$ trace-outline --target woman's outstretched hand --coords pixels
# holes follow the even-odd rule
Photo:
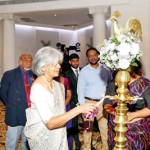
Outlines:
[[[86,104],[80,104],[82,105],[78,106],[80,110],[79,111],[83,114],[92,114],[90,113],[95,112],[93,111],[97,109],[97,108],[96,104],[84,103]]]
[[[89,118],[93,117],[93,118],[97,115],[98,111],[98,108],[96,104],[84,103],[86,104],[83,104],[77,107],[79,108],[81,113],[82,113],[85,118]]]

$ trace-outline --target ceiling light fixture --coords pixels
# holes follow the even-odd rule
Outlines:
[[[57,32],[61,31],[64,32],[62,31],[67,32],[76,32],[77,30],[77,32],[82,30],[83,31],[90,29],[94,28],[93,27],[93,25],[88,26],[74,31],[70,30],[62,29],[52,28],[46,27],[34,26],[19,24],[15,24],[16,27],[29,28],[33,28],[37,30],[41,30],[50,31],[59,31]]]
[[[67,27],[77,27],[79,25],[77,24],[65,24],[62,26]]]

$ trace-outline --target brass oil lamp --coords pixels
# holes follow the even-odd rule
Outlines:
[[[125,134],[127,131],[127,123],[129,122],[127,114],[128,109],[127,107],[127,103],[131,102],[129,101],[140,99],[138,98],[129,96],[128,84],[130,81],[130,75],[128,71],[126,70],[119,70],[115,78],[115,82],[116,82],[118,87],[116,93],[117,91],[117,95],[113,96],[110,96],[110,99],[113,99],[117,101],[116,113],[114,121],[116,124],[115,130],[116,134],[114,140],[116,144],[115,145],[114,150],[126,150],[126,143],[127,139]],[[142,41],[142,29],[140,21],[138,19],[131,17],[127,21],[125,29],[120,25],[118,19],[121,15],[122,14],[118,11],[115,11],[112,15],[110,19],[113,24],[114,33],[116,33],[113,35],[121,35],[125,33],[131,33],[129,34],[140,41]],[[119,44],[118,40],[116,43],[116,39],[113,39],[112,43],[115,43],[115,45]],[[102,62],[105,64],[109,69],[110,67],[111,66],[107,66],[105,61]],[[105,45],[104,47],[106,41],[105,41],[102,46],[103,47],[105,48]],[[107,57],[107,53],[110,51],[107,51],[106,55]],[[104,57],[103,55],[102,59]],[[106,56],[105,60],[107,58]]]
[[[124,70],[119,70],[115,78],[115,82],[116,82],[118,87],[116,92],[117,92],[118,95],[110,97],[117,101],[116,114],[114,122],[116,123],[115,131],[116,133],[115,139],[114,139],[116,143],[114,149],[115,150],[126,150],[126,148],[125,144],[127,140],[125,134],[127,131],[128,130],[126,125],[129,121],[128,120],[127,112],[128,108],[127,107],[127,103],[132,100],[133,100],[133,97],[130,97],[128,94],[129,91],[127,86],[130,81],[130,76],[129,72]]]

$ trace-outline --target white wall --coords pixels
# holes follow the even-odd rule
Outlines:
[[[78,41],[78,39],[76,33],[74,31],[64,30],[59,30],[59,37],[58,42],[59,42],[66,45],[66,47],[71,46],[71,45],[74,46]]]
[[[87,44],[91,44],[91,41],[90,41],[93,35],[93,28],[91,27],[89,28],[84,28],[76,31],[76,33],[78,37],[78,41],[81,45],[80,46],[80,55],[79,53],[80,59],[80,67],[83,67],[88,63],[86,55],[86,50],[88,49]]]
[[[42,42],[41,44],[41,40],[43,40],[47,43],[49,40],[50,42],[50,46],[51,46],[56,48],[56,44],[58,41],[59,37],[59,33],[56,31],[48,31],[40,30],[36,30],[36,52],[39,48],[43,47]]]
[[[43,40],[47,42],[50,40],[51,46],[56,48],[56,43],[59,42],[66,45],[66,47],[73,46],[78,42],[82,45],[80,47],[81,51],[76,53],[80,56],[80,67],[82,67],[87,64],[86,51],[87,47],[87,43],[91,43],[92,33],[93,28],[87,29],[89,28],[82,29],[75,31],[64,30],[56,29],[52,29],[35,27],[22,25],[16,25],[16,65],[17,67],[17,60],[22,53],[29,53],[34,57],[35,54],[37,50],[41,48],[42,46],[41,40]],[[72,53],[72,52],[73,51],[69,52]]]
[[[32,55],[33,56],[35,52],[36,42],[35,40],[36,34],[34,27],[28,26],[17,25],[15,26],[16,30],[16,67],[18,64],[18,60],[19,56],[23,53],[28,53]]]

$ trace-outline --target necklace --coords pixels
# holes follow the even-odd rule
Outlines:
[[[42,76],[42,77],[48,86],[51,92],[53,92],[54,88],[53,87],[54,87],[52,83],[52,87],[51,87],[49,83],[46,79],[45,76]]]

